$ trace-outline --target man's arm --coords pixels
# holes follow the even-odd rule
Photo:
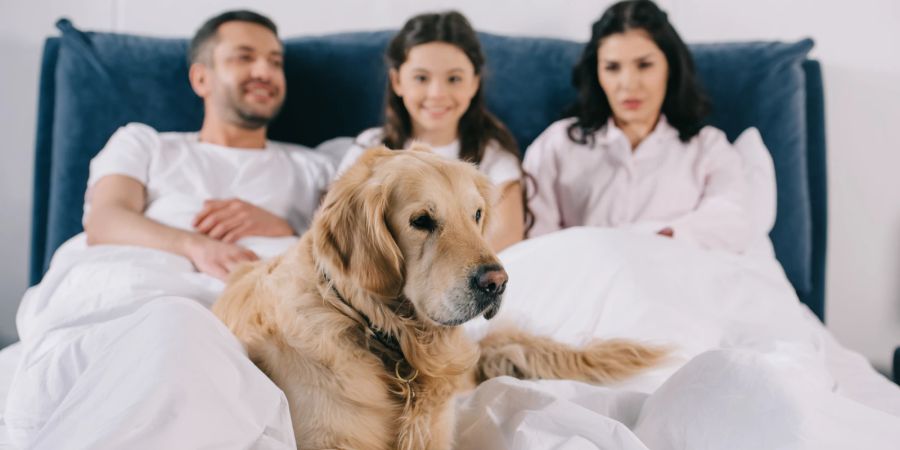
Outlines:
[[[191,260],[198,270],[224,280],[232,269],[239,263],[259,259],[254,253],[242,247],[164,225],[145,217],[143,213],[146,203],[146,196],[144,186],[133,178],[122,175],[106,175],[90,187],[90,210],[85,219],[84,227],[89,245],[108,244],[133,245],[157,249],[184,256]]]
[[[197,231],[214,239],[229,243],[233,243],[247,236],[281,237],[296,235],[295,231],[286,220],[264,209],[237,198],[223,200],[213,199],[205,201],[203,209],[194,217],[193,226]]]

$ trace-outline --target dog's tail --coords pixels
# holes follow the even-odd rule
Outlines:
[[[506,328],[492,332],[480,342],[481,354],[476,372],[476,379],[479,383],[491,378],[505,375],[523,379],[565,379],[599,383],[610,382],[628,377],[659,362],[670,350],[666,348],[650,346],[627,340],[593,340],[580,349],[553,340],[547,337],[536,336],[514,328]]]

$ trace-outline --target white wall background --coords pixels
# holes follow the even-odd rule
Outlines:
[[[823,63],[826,95],[830,209],[827,298],[827,325],[843,344],[864,354],[881,370],[886,372],[894,346],[900,345],[900,147],[897,130],[900,119],[900,2],[893,0],[822,1],[806,0],[660,0],[686,41],[753,40],[792,40],[811,35],[817,42],[812,55]],[[466,14],[478,29],[506,34],[551,36],[583,41],[589,37],[589,25],[611,1],[590,0],[457,0],[331,0],[325,3],[266,0],[245,4],[236,1],[130,0],[0,0],[0,161],[2,219],[0,227],[0,345],[15,340],[14,313],[27,284],[28,247],[30,231],[33,152],[39,67],[43,38],[56,34],[53,24],[58,17],[67,16],[80,28],[168,36],[189,36],[203,20],[225,9],[249,6],[272,17],[279,24],[283,36],[399,27],[406,18],[418,12],[455,8]]]

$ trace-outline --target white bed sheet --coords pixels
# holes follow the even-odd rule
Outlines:
[[[38,450],[76,449],[243,448],[287,449],[295,447],[285,395],[249,360],[239,342],[208,309],[221,291],[223,282],[195,271],[187,258],[151,249],[128,246],[87,246],[83,233],[66,242],[56,253],[42,282],[26,292],[17,314],[17,328],[23,346],[5,405],[4,422],[11,443]],[[241,241],[263,257],[283,249],[296,239],[253,239]]]
[[[519,244],[501,255],[511,281],[499,316],[489,323],[481,319],[467,325],[474,336],[483,335],[489,328],[509,323],[576,345],[597,337],[625,337],[674,346],[673,356],[666,364],[607,388],[565,382],[520,382],[509,379],[492,380],[461,403],[462,448],[582,448],[657,449],[778,448],[803,449],[847,448],[892,449],[900,442],[900,388],[873,370],[863,357],[840,346],[809,310],[800,303],[776,260],[700,250],[679,241],[612,230],[575,228]],[[468,440],[467,427],[478,439]]]
[[[5,405],[9,390],[21,353],[21,343],[15,343],[0,350],[0,405]],[[6,430],[5,422],[3,419],[3,411],[0,411],[0,450],[12,449],[14,448],[9,440]]]
[[[615,439],[628,439],[629,434],[620,428],[628,424],[633,424],[636,418],[618,417],[620,421],[610,421],[608,417],[616,417],[615,412],[602,408],[596,398],[606,396],[617,396],[622,398],[621,402],[643,402],[644,394],[626,390],[616,390],[569,382],[533,382],[504,379],[500,387],[484,386],[477,393],[483,399],[504,390],[519,390],[514,395],[521,399],[531,399],[532,406],[521,400],[518,404],[493,400],[494,405],[504,405],[510,409],[537,411],[533,403],[556,402],[553,408],[544,408],[543,414],[554,414],[570,428],[572,423],[585,422],[599,434],[611,436]],[[840,348],[832,339],[831,359],[828,368],[839,382],[840,391],[863,404],[876,405],[900,415],[896,386],[873,371],[867,361],[857,353]],[[466,435],[464,442],[490,443],[499,439],[502,433],[497,433],[492,422],[483,418],[480,411],[465,412],[465,408],[476,409],[471,405],[475,400],[469,396],[459,399],[461,415],[468,421],[460,423],[461,434]],[[21,343],[16,343],[0,350],[0,404],[4,404],[13,375],[21,353]],[[0,450],[15,448],[9,440],[0,409]],[[569,435],[570,448],[576,448],[583,438]],[[499,445],[490,448],[502,448],[508,444],[501,441]],[[540,447],[534,442],[533,448],[549,448],[553,445]],[[592,444],[585,443],[585,448],[597,448]],[[548,434],[549,439],[554,439],[553,434]],[[624,448],[623,444],[614,448]],[[592,408],[591,403],[598,404]]]
[[[674,346],[674,355],[664,365],[606,388],[568,381],[527,382],[507,378],[493,379],[459,401],[459,448],[612,448],[623,449],[780,448],[803,449],[842,448],[893,449],[900,440],[900,389],[872,369],[863,357],[840,346],[805,306],[799,303],[776,261],[700,251],[677,241],[611,230],[573,229],[516,245],[501,255],[511,280],[499,317],[490,323],[479,320],[466,325],[475,339],[491,327],[510,322],[575,345],[595,337],[627,337]],[[53,334],[108,319],[110,312],[122,313],[122,301],[107,297],[87,307],[32,302],[23,336]],[[24,347],[17,344],[0,352],[0,401],[9,397],[9,384]],[[275,417],[263,432],[280,439],[269,448],[283,448],[284,417]],[[243,383],[260,383],[252,368],[242,368]],[[143,251],[139,269],[145,278],[152,263]],[[78,405],[83,409],[101,409],[117,401]],[[8,440],[3,431],[0,444]]]

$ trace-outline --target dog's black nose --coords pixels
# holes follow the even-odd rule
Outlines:
[[[474,288],[488,295],[495,296],[502,294],[505,289],[508,280],[508,276],[504,269],[499,265],[495,264],[483,265],[478,267],[472,277],[472,284]]]

